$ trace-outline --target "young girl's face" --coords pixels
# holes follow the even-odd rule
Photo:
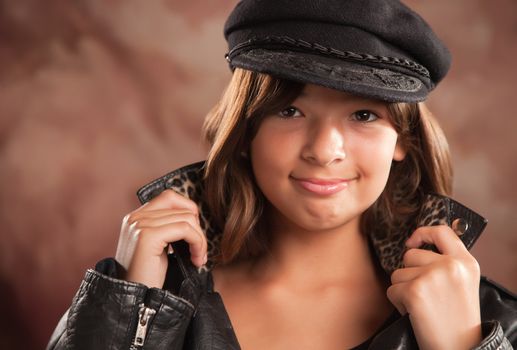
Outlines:
[[[251,143],[250,154],[253,171],[258,185],[273,208],[273,214],[283,222],[305,230],[328,230],[352,223],[357,224],[361,215],[380,195],[386,185],[392,160],[403,160],[406,152],[397,144],[397,134],[390,122],[386,103],[359,97],[316,85],[306,85],[300,96],[288,107],[277,114],[266,116]]]

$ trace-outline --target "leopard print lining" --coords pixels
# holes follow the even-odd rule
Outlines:
[[[405,242],[415,228],[422,226],[441,225],[450,225],[454,218],[462,218],[468,222],[469,229],[460,237],[468,249],[472,246],[483,230],[487,223],[486,219],[464,206],[448,197],[434,194],[429,194],[426,199],[419,215],[415,223],[402,227],[396,232],[372,232],[369,237],[372,243],[375,252],[383,269],[389,274],[398,268],[402,267],[402,258],[405,251]],[[214,265],[214,257],[218,255],[221,238],[221,233],[215,226],[209,214],[208,207],[204,200],[202,183],[205,162],[198,162],[173,171],[155,180],[138,190],[137,194],[142,204],[150,200],[166,189],[172,189],[197,203],[200,213],[200,225],[207,238],[208,246],[208,261],[204,269],[199,269],[198,272],[211,270]]]
[[[211,270],[214,265],[214,257],[218,256],[221,238],[221,233],[216,228],[209,214],[208,206],[203,197],[203,189],[202,182],[204,170],[204,162],[199,162],[181,168],[171,172],[157,179],[138,190],[137,195],[142,204],[159,195],[164,189],[171,189],[195,202],[198,206],[199,212],[200,226],[207,238],[207,250],[208,260],[204,270]]]
[[[422,226],[445,225],[449,224],[447,218],[448,216],[446,198],[441,196],[433,195],[428,195],[423,205],[420,213],[415,223],[407,224],[396,232],[386,233],[374,232],[369,235],[377,255],[380,259],[381,265],[387,273],[391,273],[396,269],[403,267],[403,256],[406,251],[405,242],[409,237],[415,228]]]

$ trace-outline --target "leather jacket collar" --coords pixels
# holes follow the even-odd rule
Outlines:
[[[487,220],[465,206],[450,198],[436,194],[428,194],[416,221],[396,232],[376,232],[370,233],[369,238],[380,264],[388,275],[396,269],[402,266],[402,258],[405,251],[404,243],[416,227],[443,224],[451,226],[456,219],[463,219],[466,224],[466,229],[460,237],[469,250],[485,228]],[[173,171],[149,183],[137,191],[137,195],[140,201],[144,203],[150,200],[166,189],[171,189],[189,198],[198,204],[203,229],[208,241],[208,270],[213,266],[213,257],[218,251],[221,234],[214,225],[204,201],[202,182],[205,162],[204,161],[188,165]],[[434,249],[430,245],[428,249]]]

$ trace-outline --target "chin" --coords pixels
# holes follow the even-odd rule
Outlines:
[[[357,227],[358,229],[359,217],[355,216],[354,217],[342,218],[312,218],[308,220],[306,216],[303,220],[293,220],[292,222],[303,230],[311,232],[322,231],[329,231],[339,229],[343,229],[347,227]]]

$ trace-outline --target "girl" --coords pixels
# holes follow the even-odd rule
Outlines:
[[[95,270],[89,270],[71,306],[57,328],[47,348],[123,349],[130,348],[167,349],[471,349],[511,349],[517,342],[517,297],[479,275],[479,266],[468,250],[484,227],[484,219],[445,196],[451,193],[451,172],[446,141],[439,127],[421,102],[447,73],[450,61],[448,51],[420,17],[396,0],[307,1],[241,0],[224,27],[230,50],[226,58],[235,72],[222,98],[206,119],[205,135],[211,147],[206,163],[194,164],[170,173],[143,187],[138,194],[144,204],[124,218],[115,259],[100,261]]]

